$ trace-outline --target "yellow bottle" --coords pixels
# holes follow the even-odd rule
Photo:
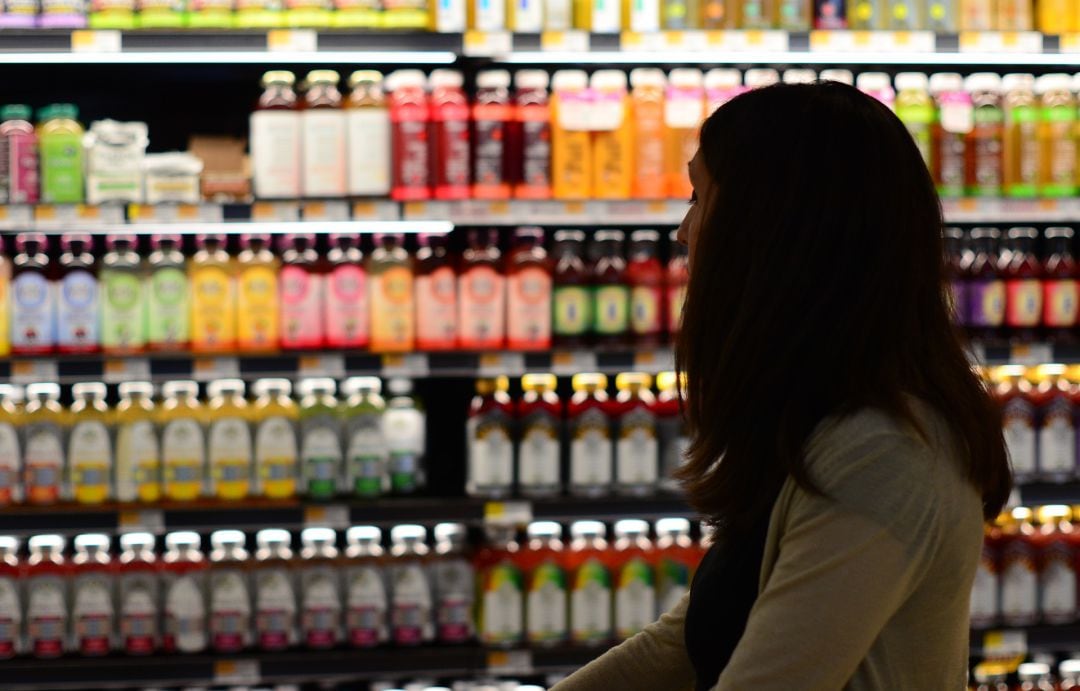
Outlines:
[[[198,384],[194,381],[170,381],[162,386],[163,400],[159,408],[158,420],[161,431],[161,450],[164,497],[173,501],[189,501],[198,498],[203,492],[205,473],[205,415],[198,398]]]
[[[22,415],[20,404],[22,400],[22,388],[7,384],[0,384],[0,506],[16,503],[22,500],[22,479],[21,475],[22,451],[20,442]]]
[[[116,497],[118,501],[127,502],[137,501],[152,502],[160,499],[161,481],[161,468],[156,427],[156,412],[153,400],[154,388],[150,382],[124,382],[119,385],[120,400],[113,415],[116,428],[116,452],[115,467]]]
[[[110,496],[113,454],[109,426],[109,411],[105,401],[107,391],[105,385],[99,382],[79,382],[72,387],[73,401],[70,412],[71,427],[68,436],[68,477],[74,500],[82,504],[96,504],[108,500]]]
[[[296,494],[298,467],[297,423],[299,414],[297,405],[291,397],[292,385],[288,379],[263,379],[255,382],[253,388],[256,398],[252,413],[254,428],[255,495],[270,498],[286,498]]]
[[[592,145],[593,153],[593,193],[596,198],[607,199],[625,199],[630,198],[633,174],[632,152],[633,142],[633,123],[627,112],[628,96],[626,73],[620,70],[599,70],[592,75],[590,84],[593,95]]]
[[[216,235],[208,235],[201,238],[201,246],[194,255],[189,265],[189,281],[191,293],[191,316],[190,325],[192,350],[196,352],[229,352],[236,348],[236,298],[234,265],[225,248],[224,238]]]
[[[1067,33],[1073,30],[1074,0],[1040,0],[1037,4],[1037,29],[1045,34],[1060,34]]]
[[[688,174],[688,165],[697,150],[699,129],[705,114],[706,99],[704,88],[704,76],[700,69],[681,68],[670,71],[665,109],[666,143],[665,163],[667,182],[667,193],[670,198],[688,199],[693,191]]]
[[[269,248],[269,237],[265,235],[250,235],[245,237],[246,246],[237,257],[237,346],[240,351],[264,351],[276,349],[279,340],[278,261]]]
[[[1076,134],[1077,124],[1077,102],[1071,91],[1071,78],[1065,74],[1047,74],[1039,77],[1035,83],[1035,90],[1040,99],[1040,113],[1038,129],[1039,151],[1039,194],[1044,197],[1071,197],[1075,195],[1078,174]]]
[[[252,442],[249,421],[249,407],[244,396],[245,388],[243,381],[236,379],[225,379],[212,382],[208,387],[209,401],[208,459],[210,484],[210,494],[216,498],[228,500],[242,499],[248,496],[251,488]]]
[[[553,196],[558,199],[591,199],[593,171],[591,139],[591,102],[588,86],[588,75],[582,70],[559,70],[552,76],[551,131],[552,151],[551,155]]]
[[[63,469],[65,465],[65,452],[63,444],[64,431],[67,421],[67,413],[59,403],[60,389],[56,383],[36,383],[26,386],[27,402],[23,417],[23,430],[25,447],[23,451],[25,496],[28,502],[34,504],[54,504],[60,499]]]

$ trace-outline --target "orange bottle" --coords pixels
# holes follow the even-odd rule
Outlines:
[[[654,68],[638,68],[630,72],[631,92],[631,114],[635,129],[634,136],[632,191],[634,199],[657,199],[665,197],[664,136],[665,101],[664,96],[667,80],[662,70]]]
[[[593,163],[591,140],[591,94],[586,73],[582,70],[564,70],[554,73],[552,80],[551,116],[552,164],[551,174],[554,199],[589,199],[592,193]]]
[[[593,171],[593,197],[601,199],[628,199],[631,193],[633,132],[633,121],[628,115],[627,75],[620,70],[599,70],[592,75],[590,85],[593,93],[592,118],[593,136],[592,143],[594,164]]]
[[[705,98],[703,74],[699,69],[679,68],[670,72],[665,107],[665,123],[667,131],[665,164],[668,196],[672,198],[689,198],[693,192],[689,179],[687,165],[697,151],[699,127],[704,117]]]
[[[371,301],[371,323],[370,347],[373,352],[399,352],[413,350],[415,331],[413,263],[403,246],[403,237],[397,234],[375,235],[375,248],[368,259],[367,271]]]

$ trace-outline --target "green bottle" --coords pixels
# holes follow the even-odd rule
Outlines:
[[[330,499],[336,494],[342,463],[340,420],[338,416],[338,402],[335,397],[336,385],[333,379],[319,378],[300,381],[299,389],[301,395],[300,410],[301,450],[300,458],[302,483],[301,492],[313,499]]]
[[[40,171],[41,199],[43,203],[68,203],[75,204],[84,202],[84,151],[83,146],[84,128],[78,121],[78,108],[71,104],[53,104],[38,111],[38,139],[40,158]]]
[[[388,460],[388,450],[383,429],[383,421],[386,405],[381,395],[381,381],[376,377],[351,377],[343,383],[342,392],[347,398],[343,408],[346,488],[357,496],[372,498],[380,496],[388,489],[389,481],[387,472]]]
[[[142,350],[146,344],[145,308],[141,259],[135,250],[135,238],[131,235],[114,235],[108,237],[106,243],[109,250],[104,257],[99,277],[101,294],[101,343],[104,352],[132,352]]]

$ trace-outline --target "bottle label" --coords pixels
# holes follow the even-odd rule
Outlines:
[[[571,636],[575,643],[597,643],[606,641],[612,637],[611,604],[611,576],[607,568],[596,559],[589,559],[577,569],[574,578],[570,607],[571,617]]]
[[[911,105],[897,108],[897,113],[915,142],[927,166],[931,165],[931,155],[932,145],[931,128],[935,115],[935,108],[931,105]]]
[[[238,280],[237,338],[240,349],[268,349],[277,347],[279,338],[278,305],[278,282],[276,270],[269,266],[253,266],[242,270]]]
[[[494,269],[486,266],[477,266],[469,269],[459,277],[459,321],[461,348],[472,349],[496,348],[501,347],[505,333],[504,317],[505,311],[505,289],[503,276]]]
[[[201,495],[205,457],[204,436],[202,425],[194,418],[179,418],[167,422],[163,430],[161,443],[165,494],[168,498],[175,500],[192,500]]]
[[[152,273],[148,282],[147,333],[149,342],[155,347],[178,346],[187,342],[189,338],[189,318],[188,281],[186,273],[178,268],[166,267],[157,270]]]
[[[1058,541],[1051,544],[1043,550],[1041,557],[1041,568],[1039,574],[1039,592],[1040,598],[1039,609],[1044,621],[1052,624],[1072,622],[1075,618],[1077,609],[1077,575],[1072,552],[1068,546]]]
[[[143,287],[135,271],[117,270],[103,270],[101,274],[102,298],[102,346],[106,349],[141,349],[145,344],[145,327],[144,320]]]
[[[594,408],[583,412],[571,421],[570,477],[572,486],[579,487],[607,487],[611,484],[613,447],[612,443],[609,419],[603,412]]]
[[[229,274],[221,267],[201,267],[194,272],[191,279],[192,305],[190,326],[192,346],[197,350],[217,350],[231,348],[235,340],[235,295],[233,282]]]
[[[0,505],[21,501],[22,497],[22,486],[21,469],[22,455],[18,432],[14,425],[6,422],[0,422]]]
[[[1041,412],[1042,423],[1039,430],[1037,447],[1039,455],[1038,461],[1040,474],[1049,479],[1070,477],[1076,472],[1076,443],[1075,412],[1072,404],[1065,395],[1061,395],[1054,398]]]
[[[346,192],[346,122],[345,113],[338,109],[312,109],[301,112],[303,140],[301,149],[304,161],[302,184],[304,197],[344,197]]]
[[[76,132],[55,132],[40,137],[41,199],[44,203],[81,203],[84,197],[82,133]]]
[[[292,348],[318,348],[323,341],[322,314],[322,277],[296,266],[284,266],[281,271],[280,278],[281,300],[281,346]]]
[[[518,642],[523,638],[524,629],[522,617],[523,613],[523,581],[521,571],[511,563],[504,562],[491,567],[484,577],[482,594],[480,632],[482,642],[489,645],[510,645]]]
[[[401,494],[415,492],[418,482],[419,462],[424,450],[425,421],[423,415],[415,409],[386,411],[383,418],[384,432],[389,452],[388,464],[392,491]]]
[[[518,197],[535,195],[546,197],[550,195],[551,181],[551,136],[548,107],[543,106],[528,106],[519,108],[519,115],[522,122],[523,141],[523,158],[522,167],[523,189],[519,191]],[[522,194],[527,189],[529,194]]]
[[[308,496],[318,498],[329,498],[336,494],[338,477],[342,464],[342,456],[341,441],[336,427],[329,420],[304,421],[301,457],[305,483],[305,489]]]
[[[975,576],[970,601],[970,618],[973,629],[992,625],[997,621],[999,614],[999,599],[1000,586],[998,574],[996,568],[996,555],[984,546]]]
[[[1012,542],[1006,547],[1002,562],[1001,593],[1001,613],[1007,625],[1026,625],[1034,622],[1037,616],[1038,606],[1038,580],[1034,558],[1030,547]]]
[[[381,415],[376,413],[361,413],[347,419],[348,434],[347,461],[348,485],[357,496],[370,497],[379,496],[383,491],[383,482],[387,461],[387,447],[383,432]]]
[[[392,599],[390,616],[394,643],[398,645],[418,645],[433,638],[432,616],[432,596],[429,582],[422,568],[418,563],[398,565],[391,570],[392,586],[391,584]]]
[[[615,596],[615,616],[616,634],[621,639],[629,638],[641,630],[656,619],[656,595],[653,569],[644,559],[636,558],[625,563],[620,571]]]
[[[969,191],[976,196],[1000,196],[1002,181],[1002,143],[1000,135],[1000,127],[1003,117],[1001,109],[996,107],[981,107],[974,110],[975,128],[968,137],[969,144],[974,147],[974,183]]]
[[[1070,196],[1076,191],[1077,148],[1072,131],[1076,123],[1077,109],[1075,104],[1071,106],[1050,106],[1041,108],[1041,118],[1044,130],[1044,145],[1047,159],[1046,178],[1040,190],[1044,196]]]
[[[11,193],[6,203],[17,204],[33,204],[39,201],[39,160],[36,134],[28,133],[12,133],[2,137],[9,145],[5,160],[10,161],[9,176],[6,187]],[[7,3],[7,10],[10,15],[13,11],[13,3]],[[30,15],[36,14],[36,6],[30,8]]]
[[[1043,298],[1044,314],[1042,319],[1047,327],[1068,328],[1076,325],[1078,317],[1078,305],[1080,305],[1080,294],[1077,281],[1070,279],[1046,280],[1043,284],[1044,293]]]
[[[466,109],[443,105],[443,113],[437,113],[433,123],[437,156],[434,183],[436,197],[444,199],[457,199],[466,197],[469,193],[469,186],[471,178],[470,163],[470,143],[468,114]]]
[[[8,577],[0,577],[0,658],[9,658],[21,652],[22,611],[19,593],[19,584],[16,579]]]
[[[428,275],[417,276],[416,281],[417,329],[417,344],[422,350],[453,349],[457,341],[457,278],[452,267],[440,267]]]
[[[657,480],[659,454],[655,416],[643,406],[639,406],[622,416],[619,422],[619,429],[616,447],[616,481],[618,485],[654,486]]]
[[[567,590],[566,575],[562,568],[551,560],[540,565],[532,572],[529,582],[526,606],[527,610],[526,619],[528,626],[528,639],[530,643],[546,643],[564,641],[567,636]]]
[[[323,649],[335,646],[341,638],[340,625],[342,606],[337,583],[337,574],[333,569],[325,567],[305,568],[301,574],[301,583],[302,593],[300,626],[302,639],[309,648]]]
[[[255,475],[259,494],[274,498],[292,496],[295,492],[298,452],[295,428],[291,420],[282,416],[270,416],[260,421],[255,436]]]
[[[255,628],[258,645],[265,650],[281,650],[290,646],[295,638],[294,624],[296,615],[296,601],[289,571],[282,568],[260,569],[255,576],[256,597]]]
[[[27,498],[31,503],[46,504],[54,503],[59,499],[62,470],[64,466],[64,454],[62,442],[62,432],[59,426],[52,422],[32,423],[26,427],[26,445],[25,454],[26,490]]]
[[[75,501],[82,503],[101,502],[108,498],[111,481],[110,472],[112,460],[112,451],[109,431],[105,424],[96,420],[88,420],[74,424],[69,435],[69,444],[68,459]]]
[[[296,198],[300,196],[301,158],[300,113],[295,111],[282,111],[264,110],[253,112],[250,122],[251,158],[254,191],[256,198],[270,199],[277,198]]]
[[[592,323],[592,297],[588,288],[577,286],[556,286],[553,292],[554,310],[554,331],[557,335],[566,336],[579,336],[585,334]]]
[[[475,589],[472,566],[462,559],[450,558],[439,561],[434,565],[432,575],[436,593],[436,619],[438,640],[442,643],[452,644],[468,642],[473,636],[473,602]]]
[[[470,417],[467,423],[469,473],[470,488],[475,492],[510,491],[513,479],[513,447],[510,430],[510,421],[505,412],[494,410],[481,415]]]
[[[429,197],[429,148],[426,115],[422,119],[412,120],[402,119],[392,124],[394,155],[392,159],[394,167],[394,187],[395,197],[402,199],[425,199]]]
[[[27,601],[26,619],[28,649],[36,657],[58,657],[64,652],[68,617],[65,594],[66,590],[63,578],[51,575],[29,577],[26,587]]]
[[[411,271],[404,267],[392,267],[373,277],[374,285],[372,291],[372,321],[371,348],[376,351],[385,350],[398,351],[412,348],[414,336],[414,317],[413,276]]]
[[[11,300],[11,344],[13,349],[22,349],[28,351],[46,350],[52,347],[55,342],[53,324],[56,301],[53,285],[40,274],[33,272],[25,272],[17,275],[12,281]]]
[[[998,280],[971,280],[968,285],[968,304],[970,311],[967,322],[970,326],[985,327],[997,327],[1002,325],[1005,316],[1006,296],[1005,286],[1003,282]]]
[[[523,419],[521,440],[519,450],[519,485],[525,492],[531,488],[546,489],[558,489],[560,485],[560,448],[559,421],[556,417],[545,411],[537,411],[529,414]]]
[[[369,323],[370,317],[366,273],[360,266],[347,264],[335,267],[325,280],[325,310],[324,321],[326,328],[327,345],[333,348],[359,348],[367,345],[369,337]]]
[[[552,279],[550,274],[542,268],[528,267],[510,275],[507,281],[508,308],[507,313],[507,324],[508,346],[513,349],[529,349],[542,350],[550,347],[552,322]]]
[[[634,334],[643,335],[658,335],[661,328],[661,301],[660,288],[655,286],[635,286],[631,291],[631,327]]]
[[[213,490],[212,494],[223,499],[235,499],[247,496],[250,485],[250,477],[252,453],[252,443],[251,434],[246,422],[238,418],[221,418],[212,423],[209,431],[208,456]]]
[[[116,488],[117,498],[121,501],[138,501],[148,502],[157,500],[160,489],[160,465],[158,443],[153,423],[148,419],[120,425],[117,434],[116,470]]]
[[[704,98],[699,89],[689,88],[669,87],[666,94],[664,112],[664,120],[667,127],[673,129],[697,129],[704,117]]]
[[[657,566],[657,599],[659,604],[658,611],[661,613],[670,611],[682,598],[688,592],[691,581],[690,567],[685,563],[670,558],[662,557]]]
[[[1003,434],[1014,474],[1020,477],[1029,476],[1036,471],[1036,453],[1035,410],[1030,401],[1018,397],[1012,399],[1005,404],[1003,410]]]
[[[348,110],[346,115],[348,149],[348,191],[351,196],[388,196],[390,189],[391,156],[390,145],[390,124],[388,112],[384,107],[363,107]]]
[[[506,171],[503,170],[504,150],[506,139],[506,124],[510,117],[510,106],[489,104],[473,106],[472,120],[475,138],[473,154],[473,162],[474,198],[504,198],[508,195]]]
[[[119,580],[119,621],[120,643],[125,653],[133,655],[144,655],[152,653],[156,647],[158,638],[157,623],[157,601],[158,593],[157,580],[153,570],[122,573]]]
[[[111,591],[111,583],[106,573],[97,571],[77,575],[73,585],[73,594],[72,619],[74,635],[74,644],[80,654],[97,656],[107,654],[111,646],[114,612]]]
[[[630,292],[627,286],[619,285],[598,286],[594,292],[595,310],[595,317],[594,328],[596,333],[608,335],[625,333],[629,324],[629,308]]]
[[[210,573],[210,612],[209,629],[211,646],[218,652],[238,652],[250,643],[249,623],[251,614],[251,608],[248,589],[242,572],[231,570],[221,570]]]
[[[197,579],[196,574],[187,574],[173,577],[167,574],[163,583],[166,594],[165,600],[164,645],[165,650],[187,653],[200,652],[206,648],[208,640],[206,628],[206,604],[204,598],[201,579]]]
[[[1040,280],[1028,279],[1026,280],[1011,280],[1006,282],[1007,302],[1006,324],[1011,327],[1029,327],[1038,326],[1043,312],[1042,299],[1044,293]]]
[[[388,639],[386,615],[388,598],[382,575],[376,568],[360,566],[346,571],[346,598],[347,602],[346,623],[348,642],[355,647],[373,647]]]
[[[99,292],[97,280],[89,271],[75,270],[67,274],[61,282],[58,309],[58,343],[62,348],[77,349],[96,348],[99,342]]]

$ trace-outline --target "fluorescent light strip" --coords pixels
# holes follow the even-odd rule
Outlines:
[[[24,230],[49,234],[73,232],[96,234],[196,234],[293,233],[313,233],[317,234],[338,233],[395,233],[408,234],[421,233],[445,235],[453,230],[454,224],[448,221],[300,221],[291,222],[271,221],[247,221],[204,223],[198,222],[109,224],[103,225],[86,222],[73,221],[68,223],[37,223]],[[5,234],[24,231],[13,228],[0,231]]]
[[[318,51],[314,52],[284,51],[177,51],[134,51],[113,53],[73,52],[36,52],[0,53],[0,64],[245,64],[329,64],[350,63],[373,64],[453,64],[456,60],[456,54],[450,51]]]
[[[835,51],[831,52],[805,51],[654,51],[644,52],[621,51],[565,52],[521,51],[502,57],[497,61],[510,64],[717,64],[879,65],[957,65],[1030,66],[1080,66],[1080,54],[1030,53],[979,53]]]

